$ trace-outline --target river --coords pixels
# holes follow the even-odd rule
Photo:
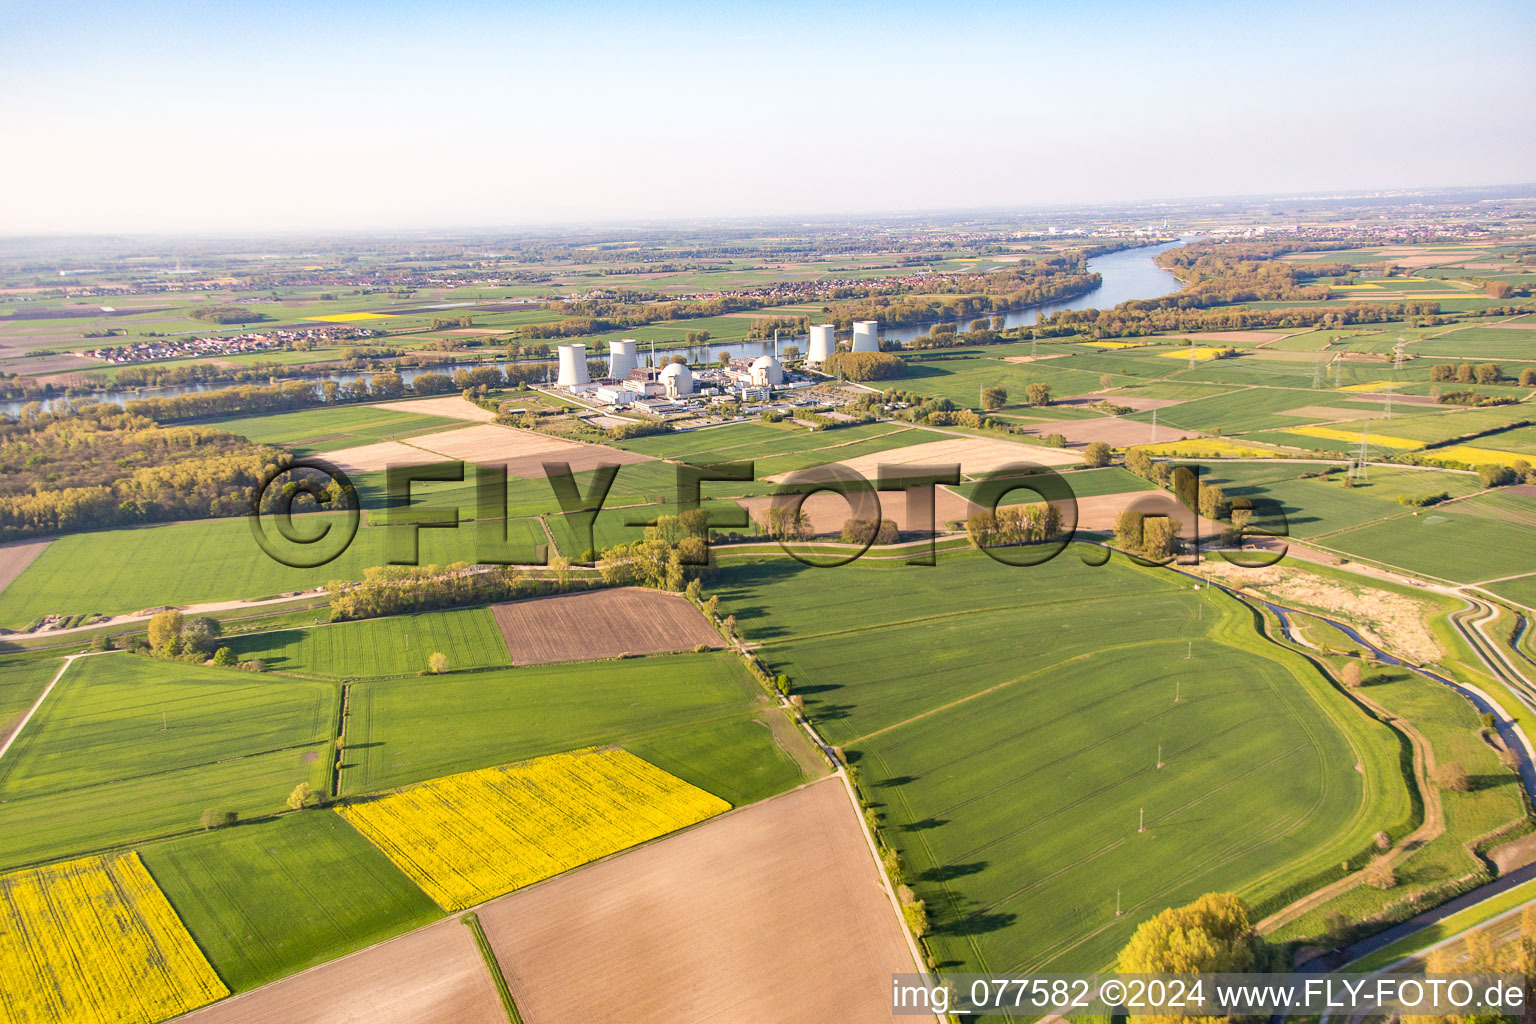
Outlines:
[[[1153,262],[1156,255],[1191,240],[1184,237],[1178,241],[1124,250],[1089,259],[1087,268],[1102,275],[1101,286],[1076,298],[1003,313],[1005,327],[1028,326],[1057,311],[1086,308],[1108,308],[1128,300],[1160,297],[1180,289],[1176,276]],[[656,353],[684,353],[692,363],[713,362],[721,351],[727,352],[734,358],[753,358],[773,351],[773,342],[713,342],[698,346],[655,346]],[[76,401],[123,403],[132,398],[165,397],[230,387],[228,382],[127,390],[108,390],[77,397]],[[401,376],[407,382],[424,372],[451,374],[456,369],[508,364],[491,362],[470,362],[400,370]],[[931,325],[925,324],[881,329],[880,335],[884,340],[905,343],[927,334]],[[294,375],[291,379],[319,382],[331,380],[344,384],[371,376],[373,370]],[[18,401],[0,401],[0,413],[16,417],[25,403]],[[782,338],[781,349],[794,344],[804,354],[807,342],[802,338]],[[968,329],[969,320],[952,321],[960,331]],[[650,346],[644,342],[639,346],[641,356],[648,354]]]

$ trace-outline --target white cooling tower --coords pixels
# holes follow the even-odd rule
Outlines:
[[[680,363],[670,363],[660,372],[660,381],[664,388],[667,397],[675,398],[692,394],[693,388],[691,373],[687,366]]]
[[[879,352],[878,333],[878,321],[870,320],[854,321],[851,351],[856,352]]]
[[[631,371],[637,368],[636,357],[636,342],[633,338],[614,341],[609,342],[609,377],[621,380]]]
[[[586,348],[584,344],[565,344],[558,346],[558,369],[557,386],[566,387],[573,387],[590,384],[586,358]]]
[[[835,351],[835,327],[831,324],[810,326],[809,352],[807,358],[807,362],[817,364],[824,362],[827,357]]]

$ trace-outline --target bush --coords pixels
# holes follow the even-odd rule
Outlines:
[[[1478,473],[1481,485],[1485,488],[1490,488],[1514,485],[1520,482],[1520,478],[1513,468],[1501,465],[1484,465],[1479,468]]]
[[[1092,468],[1105,467],[1111,462],[1112,450],[1106,442],[1091,442],[1084,450],[1084,456],[1086,465]]]
[[[873,520],[863,519],[852,519],[845,522],[840,538],[841,542],[847,544],[860,544],[871,543],[881,545],[895,544],[899,538],[899,532],[893,520],[883,519],[877,525]]]
[[[238,664],[238,659],[230,647],[225,646],[218,648],[213,657],[213,664],[217,666],[226,667],[231,667]]]
[[[267,667],[265,661],[259,658],[252,658],[240,662],[238,667],[244,670],[261,673],[266,671]]]

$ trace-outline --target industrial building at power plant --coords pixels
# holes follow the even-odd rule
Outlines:
[[[640,365],[635,338],[609,341],[605,377],[592,378],[603,369],[600,361],[589,362],[585,343],[559,344],[555,386],[586,404],[624,412],[664,417],[695,412],[721,402],[752,406],[769,406],[777,392],[811,388],[826,378],[813,372],[787,371],[776,353],[747,358],[730,358],[725,363],[691,367],[676,357],[659,365]],[[837,348],[834,324],[810,325],[806,368],[817,370]],[[844,348],[854,352],[879,351],[877,320],[855,321],[851,340]],[[657,363],[654,343],[647,364]]]

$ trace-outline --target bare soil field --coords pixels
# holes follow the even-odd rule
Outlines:
[[[0,544],[0,591],[2,591],[24,571],[42,552],[51,543],[52,537],[8,542]]]
[[[290,1024],[294,1021],[319,1024],[501,1024],[506,1018],[490,974],[469,929],[456,918],[449,918],[297,975],[231,998],[178,1019],[189,1024]]]
[[[371,404],[373,408],[488,423],[494,421],[494,414],[457,395],[443,397]]]
[[[877,478],[877,467],[960,465],[962,475],[977,476],[1014,462],[1025,462],[1049,466],[1069,465],[1081,462],[1081,456],[1064,450],[1023,444],[983,437],[957,436],[947,440],[930,442],[839,460],[839,464],[864,476],[872,482]],[[767,478],[770,482],[781,482],[785,473]],[[813,472],[804,479],[815,480],[818,475]]]
[[[1289,416],[1303,418],[1314,418],[1336,420],[1369,419],[1378,416],[1377,410],[1329,407],[1321,406],[1305,406],[1281,412],[1276,415]]]
[[[420,465],[444,461],[442,456],[396,441],[385,441],[322,453],[317,457],[336,465],[349,472],[364,473],[384,470],[393,465]]]
[[[1035,436],[1044,437],[1054,433],[1060,433],[1066,438],[1069,445],[1081,447],[1094,442],[1104,442],[1114,447],[1126,447],[1132,445],[1149,443],[1154,433],[1151,425],[1114,417],[1095,420],[1066,420],[1029,424],[1024,429]],[[1207,436],[1193,431],[1182,431],[1186,436],[1201,437]],[[1168,433],[1165,426],[1161,433]]]
[[[610,447],[563,440],[532,431],[488,423],[477,426],[451,430],[411,438],[411,444],[446,457],[483,465],[505,465],[512,476],[528,479],[543,479],[546,475],[543,466],[544,462],[567,462],[574,473],[589,470],[601,463],[627,464],[644,461],[652,461],[650,457]]]
[[[1435,399],[1429,396],[1409,395],[1394,395],[1392,399],[1394,406],[1407,405],[1419,405],[1435,407],[1439,407],[1440,403]],[[1366,402],[1380,405],[1386,401],[1386,394],[1352,394],[1345,400],[1353,402]]]
[[[1506,322],[1508,323],[1488,324],[1482,324],[1481,327],[1495,329],[1536,330],[1536,323],[1530,322]]]
[[[823,491],[808,496],[802,504],[802,511],[810,518],[813,531],[818,535],[839,534],[847,520],[858,517],[847,499],[836,493]],[[981,508],[962,496],[944,487],[936,487],[934,494],[934,521],[939,531],[943,532],[947,522],[965,519]],[[899,492],[881,492],[877,494],[881,518],[894,521],[898,529],[905,532],[926,528],[926,520],[919,524],[908,506],[908,496]],[[772,495],[736,499],[760,523],[766,522],[766,511],[773,503]]]
[[[1004,358],[1004,361],[1012,363],[1026,363],[1037,362],[1052,359],[1063,358],[1074,353],[1052,353],[1048,354],[1043,354],[1027,356],[1009,356]]]
[[[515,664],[522,665],[616,657],[622,654],[648,654],[690,650],[700,644],[718,648],[725,646],[721,636],[689,601],[656,590],[629,587],[537,598],[492,606],[493,614]]]
[[[1272,331],[1211,331],[1182,334],[1168,335],[1174,337],[1193,339],[1197,344],[1208,342],[1220,342],[1239,343],[1250,342],[1265,344],[1285,338],[1296,332]]]
[[[890,974],[917,969],[841,780],[828,779],[497,900],[478,912],[525,1024],[675,1024],[749,1024],[792,1021],[864,1022],[890,1019]]]
[[[1078,530],[1112,532],[1120,513],[1132,507],[1149,515],[1164,515],[1179,523],[1181,536],[1188,540],[1192,539],[1197,516],[1170,494],[1162,491],[1137,491],[1077,498]],[[1219,537],[1223,526],[1201,516],[1198,520],[1201,538]]]
[[[1158,399],[1114,392],[1088,394],[1059,400],[1052,404],[1068,406],[1092,406],[1102,402],[1106,402],[1126,407],[1138,412],[1164,408],[1180,404],[1179,400]]]

